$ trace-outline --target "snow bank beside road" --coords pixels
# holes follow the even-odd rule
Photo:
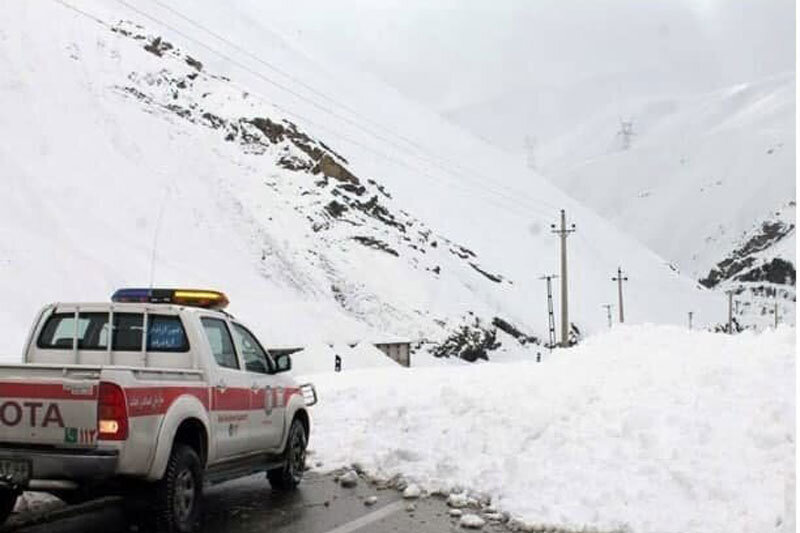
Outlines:
[[[554,354],[548,361],[431,368],[357,370],[346,374],[313,376],[322,400],[314,412],[315,431],[310,444],[326,469],[357,462],[376,475],[404,474],[428,489],[464,487],[491,495],[494,505],[528,522],[580,529],[587,526],[609,529],[627,527],[636,532],[665,532],[794,531],[794,330],[787,328],[758,335],[747,333],[733,337],[668,327],[642,326],[621,328],[589,340],[578,348]]]

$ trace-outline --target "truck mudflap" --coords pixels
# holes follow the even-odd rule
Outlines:
[[[15,368],[0,367],[0,447],[10,444],[41,445],[80,449],[94,448],[97,443],[97,410],[99,386],[99,372],[91,372],[84,368],[79,372],[72,372],[63,368],[39,368],[14,376]],[[15,464],[4,467],[6,477],[15,467],[22,469],[23,465]]]

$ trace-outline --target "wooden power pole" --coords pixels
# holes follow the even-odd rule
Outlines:
[[[560,235],[561,250],[560,248],[561,265],[561,347],[569,347],[569,329],[568,306],[567,249],[566,245],[568,235],[575,231],[575,224],[571,224],[569,228],[567,227],[565,210],[560,210],[560,226],[558,229],[555,224],[551,225],[552,232]]]
[[[544,275],[539,278],[546,280],[547,294],[548,323],[549,339],[548,347],[551,351],[556,346],[556,333],[554,313],[554,308],[552,294],[552,279],[559,277],[555,275]]]
[[[628,280],[628,276],[623,276],[623,272],[621,268],[622,267],[618,267],[618,273],[617,277],[612,277],[612,281],[617,281],[618,285],[618,297],[619,319],[619,323],[624,323],[623,291],[623,282]]]
[[[689,311],[688,314],[688,324],[689,330],[692,330],[693,324],[693,311]]]

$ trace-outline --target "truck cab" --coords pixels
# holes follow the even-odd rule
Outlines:
[[[13,508],[17,495],[24,489],[46,490],[58,495],[118,493],[131,503],[155,506],[153,528],[162,531],[190,531],[196,527],[201,507],[203,486],[264,470],[275,489],[294,489],[302,477],[310,427],[308,407],[317,401],[313,385],[298,385],[289,374],[291,360],[287,354],[274,359],[245,324],[224,310],[228,297],[217,291],[174,289],[125,289],[115,292],[111,302],[50,304],[42,309],[31,329],[21,364],[0,365],[0,520],[4,520]]]

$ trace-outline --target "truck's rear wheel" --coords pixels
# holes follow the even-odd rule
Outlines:
[[[176,444],[172,451],[164,477],[157,485],[155,493],[157,516],[156,528],[159,532],[168,533],[188,533],[194,531],[199,525],[202,507],[202,491],[203,479],[201,462],[197,454],[191,447],[181,444]]]
[[[297,487],[301,481],[305,468],[307,437],[305,429],[302,423],[299,419],[294,419],[290,428],[284,455],[284,463],[282,467],[267,471],[267,476],[273,489],[283,491],[291,490]]]
[[[15,507],[18,496],[18,492],[6,488],[0,489],[0,525],[2,525],[9,517]]]

